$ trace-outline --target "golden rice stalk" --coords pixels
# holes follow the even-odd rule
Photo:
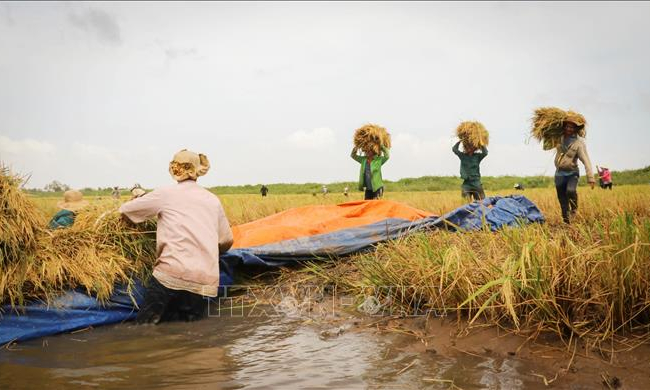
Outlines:
[[[355,148],[362,150],[366,155],[371,154],[379,155],[382,147],[391,148],[391,136],[384,128],[375,124],[366,124],[355,131],[353,141]]]
[[[463,144],[464,150],[472,150],[481,148],[489,145],[489,134],[485,127],[480,122],[474,121],[464,121],[456,128],[456,134]]]
[[[24,252],[32,250],[35,242],[35,237],[39,229],[44,226],[45,220],[43,215],[20,188],[24,178],[12,174],[8,168],[0,165],[0,266],[16,261],[21,258]]]
[[[541,142],[544,150],[548,150],[553,149],[562,142],[563,126],[565,121],[570,121],[579,125],[578,134],[581,138],[586,136],[586,120],[581,114],[571,111],[567,111],[554,107],[543,107],[536,110],[532,119],[532,123],[531,136]]]
[[[42,299],[48,302],[68,289],[81,288],[101,301],[105,301],[111,296],[115,282],[131,283],[133,278],[146,279],[150,274],[156,258],[155,235],[155,224],[151,223],[136,225],[132,225],[122,220],[118,211],[99,207],[85,209],[79,212],[72,226],[53,230],[43,230],[36,236],[36,248],[32,253],[4,270],[0,267],[0,302],[6,302],[14,306],[22,303],[27,299]]]

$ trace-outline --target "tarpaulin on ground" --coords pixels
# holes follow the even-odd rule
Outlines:
[[[470,231],[486,228],[496,231],[504,226],[515,226],[544,221],[543,215],[534,203],[519,194],[506,197],[489,197],[480,202],[469,203],[440,217],[435,216],[399,203],[384,200],[376,201],[357,202],[325,207],[342,209],[333,213],[334,218],[345,219],[345,221],[333,221],[339,225],[348,225],[344,229],[309,235],[304,235],[302,229],[291,226],[291,220],[283,216],[279,218],[283,223],[278,234],[256,221],[241,226],[234,240],[242,239],[249,243],[258,241],[264,244],[242,248],[232,249],[222,256],[222,260],[233,269],[239,266],[275,267],[309,259],[342,256],[367,249],[380,242],[400,237],[411,232],[442,228],[450,230]],[[408,218],[379,218],[376,209],[385,210],[399,210],[399,214]],[[363,214],[345,212],[350,206],[357,211],[370,213],[372,222],[367,224],[355,224],[359,220],[367,220]],[[272,236],[287,237],[287,232],[295,232],[295,237],[276,241],[266,240],[264,235],[268,233]],[[308,215],[324,206],[308,206],[297,209]],[[301,216],[295,223],[301,223],[309,216]],[[271,222],[276,216],[272,216],[267,218]],[[418,219],[417,215],[426,216]]]
[[[529,199],[519,195],[505,197],[492,197],[466,205],[440,217],[435,216],[400,203],[383,200],[353,202],[332,206],[307,206],[286,211],[234,228],[235,248],[220,256],[221,286],[232,284],[234,273],[256,268],[271,268],[317,258],[328,258],[347,255],[372,248],[374,244],[399,237],[413,232],[435,229],[461,230],[470,231],[485,228],[496,230],[506,226],[514,226],[545,221],[540,211]],[[137,310],[136,303],[140,303],[143,297],[143,287],[137,283],[130,294],[122,287],[116,288],[110,300],[105,305],[82,292],[70,291],[48,306],[41,304],[33,304],[17,308],[21,315],[6,305],[0,315],[0,346],[8,342],[24,340],[94,326],[126,321],[134,318]]]
[[[132,286],[117,285],[108,301],[104,303],[99,302],[96,298],[88,295],[82,290],[73,290],[66,293],[56,299],[48,305],[43,303],[34,303],[13,308],[8,305],[2,307],[3,313],[0,313],[0,347],[10,342],[27,340],[87,328],[133,320],[137,314],[137,308],[143,301],[145,288],[138,280],[134,280]],[[221,272],[220,285],[230,285],[233,281],[231,275]]]
[[[336,205],[315,205],[296,208],[288,210],[248,223],[233,227],[234,244],[232,248],[247,248],[302,237],[309,237],[355,227],[364,226],[391,218],[413,221],[432,216],[431,213],[413,208],[403,203],[381,200],[379,201],[357,201]]]

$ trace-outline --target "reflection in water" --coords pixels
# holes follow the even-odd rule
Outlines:
[[[104,327],[81,333],[62,335],[20,344],[15,351],[0,350],[0,389],[65,388],[69,386],[114,389],[134,388],[179,389],[346,388],[448,388],[448,384],[426,382],[426,378],[453,379],[455,384],[465,389],[479,388],[512,389],[532,388],[536,385],[517,360],[463,356],[452,358],[429,353],[419,353],[406,348],[414,339],[403,335],[377,335],[367,332],[346,331],[337,336],[324,338],[319,336],[321,329],[292,318],[254,317],[232,317],[224,316],[194,323],[173,323],[156,326],[137,326],[129,324]]]

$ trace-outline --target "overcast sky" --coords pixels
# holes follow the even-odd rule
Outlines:
[[[483,175],[553,175],[552,152],[545,152],[534,140],[526,141],[534,108],[549,105],[580,111],[589,120],[587,143],[593,162],[617,169],[639,168],[650,164],[647,148],[650,143],[650,3],[633,2],[409,3],[295,3],[221,3],[106,3],[0,2],[0,159],[17,171],[33,175],[27,187],[41,187],[56,178],[75,187],[141,184],[147,188],[172,183],[166,168],[173,154],[184,147],[208,155],[213,169],[200,182],[206,186],[249,183],[350,181],[358,179],[358,164],[348,157],[354,129],[370,121],[386,127],[393,136],[392,157],[382,170],[386,179],[435,175],[458,175],[459,161],[451,151],[454,128],[463,120],[480,120],[491,133],[490,155],[482,162]]]

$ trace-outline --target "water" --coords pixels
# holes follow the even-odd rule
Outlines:
[[[429,352],[418,352],[411,348],[415,338],[407,335],[385,334],[349,329],[338,335],[335,331],[324,333],[328,326],[309,324],[303,320],[284,317],[244,317],[211,318],[193,323],[169,323],[156,326],[136,326],[130,323],[103,327],[74,334],[60,335],[22,343],[0,352],[0,389],[57,389],[61,388],[148,389],[292,389],[374,389],[449,388],[449,383],[431,381],[435,379],[453,379],[455,385],[465,389],[491,388],[496,389],[518,389],[545,388],[539,379],[530,375],[531,368],[516,358],[477,357],[466,355],[451,357]]]

